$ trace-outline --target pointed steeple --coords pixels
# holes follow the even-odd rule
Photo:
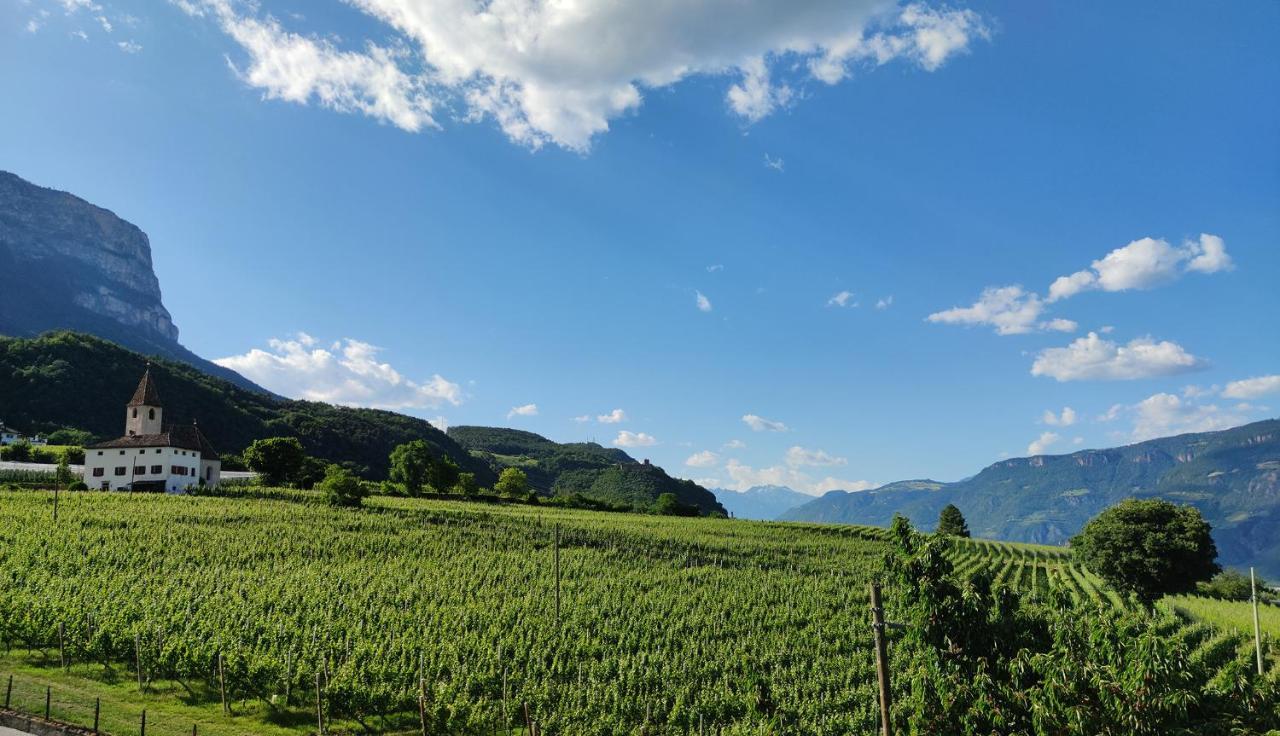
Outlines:
[[[160,400],[156,389],[155,382],[150,375],[150,363],[148,363],[145,371],[132,398],[127,406],[132,407],[143,406],[160,407]]]

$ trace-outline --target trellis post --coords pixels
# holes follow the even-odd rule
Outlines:
[[[1256,585],[1256,579],[1253,567],[1250,567],[1251,593],[1253,620],[1255,635],[1255,648],[1257,672],[1260,676],[1264,674],[1264,666],[1261,643],[1261,638],[1258,607],[1258,599]]]
[[[890,713],[891,697],[885,629],[885,625],[881,600],[881,585],[873,581],[870,585],[870,602],[872,617],[872,624],[876,654],[876,664],[882,727],[881,732],[883,736],[891,736],[891,728]]]

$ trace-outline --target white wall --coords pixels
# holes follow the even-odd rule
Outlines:
[[[83,480],[91,490],[101,489],[105,481],[109,490],[127,490],[131,483],[163,481],[166,492],[178,492],[199,484],[199,473],[203,472],[200,452],[167,447],[163,448],[86,449]],[[172,472],[174,467],[186,468],[188,473],[184,475]],[[116,475],[116,468],[124,468],[123,475]],[[146,469],[142,474],[134,471],[138,466]],[[160,473],[152,473],[153,466],[159,466]],[[95,474],[95,470],[102,470],[100,475]]]

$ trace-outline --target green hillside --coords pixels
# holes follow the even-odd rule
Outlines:
[[[951,502],[963,511],[974,536],[1062,545],[1099,511],[1123,499],[1159,497],[1196,506],[1212,524],[1222,564],[1229,566],[1255,565],[1270,577],[1280,576],[1280,420],[1267,420],[1227,430],[1156,439],[1120,448],[1082,451],[1068,455],[1008,459],[992,465],[970,478],[950,484],[913,480],[866,492],[833,492],[783,515],[786,520],[885,525],[899,512],[924,526],[933,526],[942,507]]]
[[[83,429],[101,438],[117,437],[122,431],[125,407],[149,359],[169,422],[199,421],[200,428],[221,453],[240,452],[255,439],[274,436],[296,436],[309,454],[334,462],[353,462],[374,480],[386,477],[389,453],[396,445],[416,439],[425,440],[436,454],[450,456],[486,486],[496,479],[488,464],[475,459],[443,433],[424,420],[387,411],[338,407],[324,403],[277,399],[210,376],[184,363],[135,353],[100,338],[73,332],[57,332],[30,339],[0,337],[0,404],[6,422],[33,432],[45,432],[64,427]]]
[[[622,450],[609,448],[593,443],[557,443],[534,433],[511,429],[471,426],[458,426],[449,428],[449,436],[497,471],[507,467],[519,467],[526,473],[532,486],[543,495],[563,495],[576,494],[608,503],[648,508],[661,493],[674,493],[682,503],[696,507],[704,513],[725,512],[713,493],[690,481],[675,479],[657,466],[638,462]]]

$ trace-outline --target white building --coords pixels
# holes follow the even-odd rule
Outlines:
[[[218,455],[196,424],[164,427],[162,407],[148,367],[126,409],[125,436],[85,448],[84,482],[92,489],[179,492],[201,484],[213,486],[220,482],[220,461]]]
[[[22,439],[23,435],[13,428],[5,426],[0,420],[0,445],[11,445],[16,443]]]

